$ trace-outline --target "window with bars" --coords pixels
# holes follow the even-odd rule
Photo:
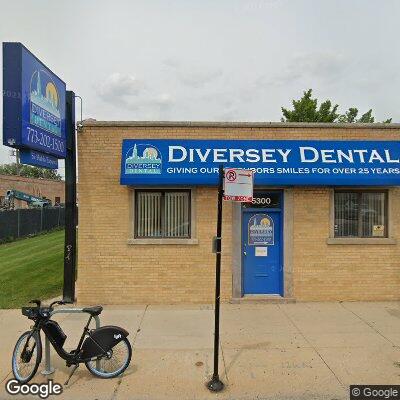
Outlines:
[[[387,220],[387,198],[388,196],[386,191],[336,191],[334,195],[334,237],[360,237],[364,238],[373,237],[388,237]]]
[[[190,203],[191,199],[190,190],[153,190],[149,191],[135,190],[135,238],[190,238]]]

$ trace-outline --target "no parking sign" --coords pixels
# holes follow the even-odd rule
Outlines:
[[[223,199],[226,200],[241,202],[252,202],[253,198],[253,190],[254,172],[251,170],[234,168],[225,169],[224,180],[224,194]]]

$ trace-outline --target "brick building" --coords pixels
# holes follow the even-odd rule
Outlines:
[[[252,204],[223,202],[222,276],[222,300],[227,301],[247,301],[255,298],[269,301],[400,300],[400,215],[399,124],[287,124],[277,123],[107,122],[87,121],[78,139],[79,165],[79,246],[77,298],[80,303],[174,303],[185,302],[208,303],[213,302],[215,257],[211,250],[216,230],[218,165],[239,166],[255,169],[255,197]]]
[[[57,181],[45,179],[29,178],[20,176],[8,175],[0,175],[0,202],[6,194],[7,190],[14,189],[25,193],[50,199],[53,205],[57,203],[64,203],[65,195],[65,181]],[[26,202],[19,200],[15,200],[15,208],[26,208],[28,207]]]

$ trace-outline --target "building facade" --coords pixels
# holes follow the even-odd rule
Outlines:
[[[400,244],[400,168],[400,126],[396,124],[334,124],[143,122],[107,122],[87,121],[78,137],[79,177],[79,219],[77,300],[81,303],[129,304],[134,303],[212,303],[214,294],[215,255],[212,251],[212,240],[216,233],[218,166],[252,168],[255,172],[255,187],[253,203],[223,202],[222,252],[222,301],[323,301],[346,300],[400,300]]]
[[[12,189],[36,196],[40,197],[44,197],[51,200],[52,205],[61,204],[65,203],[65,182],[45,179],[31,178],[12,175],[0,175],[0,203],[5,196],[7,191]],[[16,208],[29,208],[26,202],[16,199],[14,202]]]

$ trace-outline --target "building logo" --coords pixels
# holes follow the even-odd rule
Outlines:
[[[249,219],[248,226],[248,245],[274,245],[274,223],[271,217],[266,214],[256,214]]]
[[[31,77],[30,88],[30,123],[51,133],[61,137],[61,123],[60,100],[59,94],[56,85],[49,74],[44,70],[38,70],[40,69],[34,71]]]
[[[126,155],[125,166],[125,174],[161,174],[162,170],[162,161],[161,154],[157,148],[153,145],[141,144],[135,144],[133,148],[129,149]]]

